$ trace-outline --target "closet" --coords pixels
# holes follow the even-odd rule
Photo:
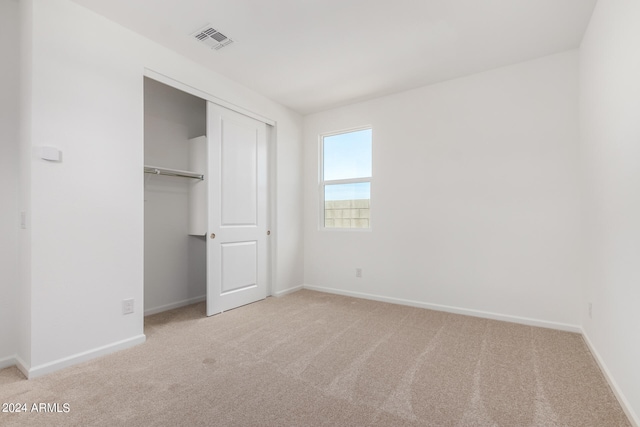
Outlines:
[[[206,296],[206,252],[205,229],[199,236],[190,234],[190,192],[192,187],[201,183],[199,176],[204,176],[205,159],[201,159],[199,170],[192,170],[192,140],[206,136],[206,101],[145,77],[144,86],[144,233],[144,309],[146,315],[204,300]]]
[[[268,185],[268,143],[272,127],[251,113],[235,111],[146,77],[144,87],[144,165],[145,187],[144,191],[145,251],[144,309],[146,315],[205,300],[208,316],[265,298],[269,288],[270,245]]]

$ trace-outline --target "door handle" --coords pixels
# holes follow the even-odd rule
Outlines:
[[[215,239],[216,236],[215,233],[211,233],[210,237],[211,239]]]

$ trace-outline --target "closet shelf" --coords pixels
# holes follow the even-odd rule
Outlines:
[[[146,165],[144,165],[144,173],[160,175],[172,176],[190,178],[204,180],[204,175],[198,173],[187,171],[180,170],[161,167]]]

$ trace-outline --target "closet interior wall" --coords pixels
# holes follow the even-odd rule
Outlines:
[[[206,242],[203,236],[192,236],[188,235],[189,211],[189,189],[195,180],[188,178],[145,174],[144,209],[144,310],[147,315],[203,300],[206,296]],[[189,140],[206,134],[206,101],[145,77],[144,88],[144,164],[182,170],[189,170]]]

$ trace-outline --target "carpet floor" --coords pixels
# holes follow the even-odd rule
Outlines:
[[[0,426],[384,426],[629,426],[630,424],[580,335],[559,331],[303,290],[280,298],[270,298],[207,319],[203,303],[149,316],[144,320],[147,343],[28,381],[14,367],[0,370],[0,403],[27,404],[27,413],[0,413]],[[58,404],[58,412],[30,412],[34,403]]]

